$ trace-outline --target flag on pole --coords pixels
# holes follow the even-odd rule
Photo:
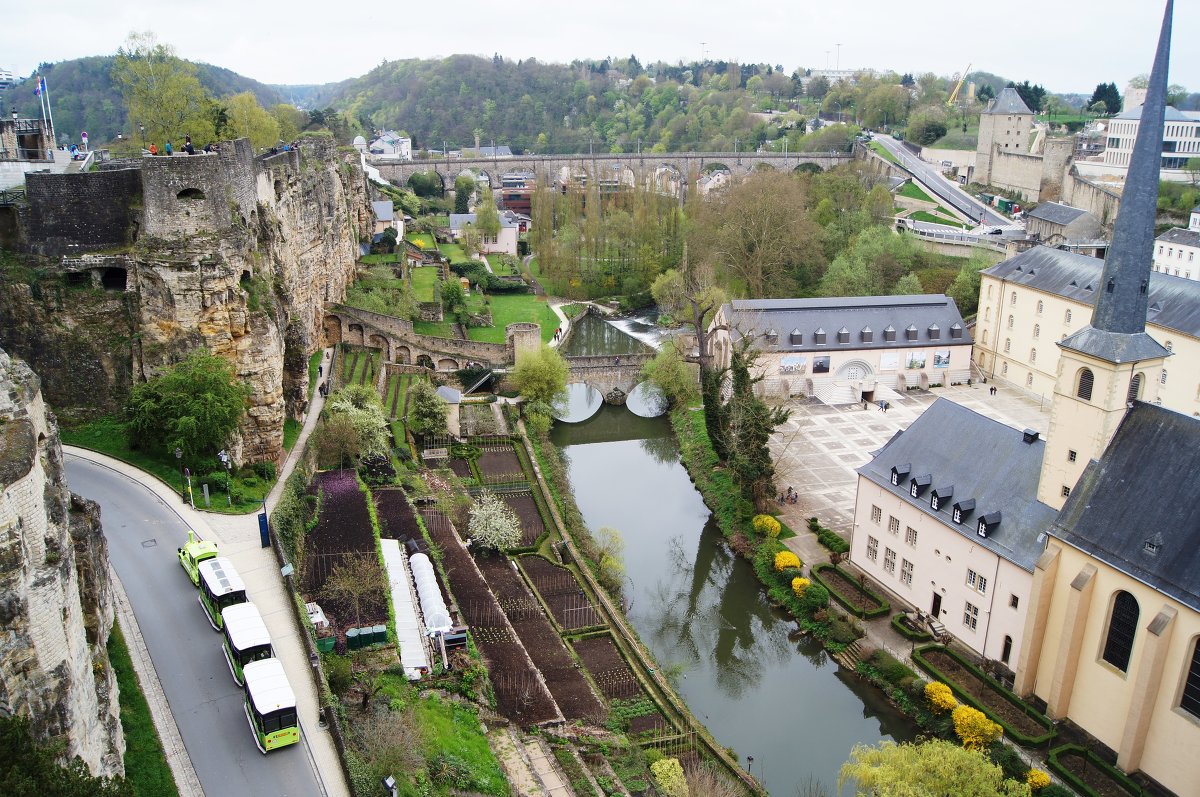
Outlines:
[[[35,96],[39,96],[43,94],[46,90],[45,79],[44,77],[39,77],[37,85],[35,88]]]

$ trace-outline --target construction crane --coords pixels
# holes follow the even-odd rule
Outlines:
[[[953,107],[954,104],[961,90],[972,65],[969,63],[967,67],[958,78],[957,83],[954,89],[949,96],[946,103],[948,107]]]

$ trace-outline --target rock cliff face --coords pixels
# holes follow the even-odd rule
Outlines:
[[[250,404],[234,454],[239,461],[270,461],[281,456],[284,418],[300,416],[307,404],[307,358],[320,344],[324,302],[341,300],[354,275],[360,237],[371,234],[372,224],[367,184],[356,156],[336,152],[331,140],[311,138],[295,150],[257,159],[246,141],[227,143],[220,154],[144,159],[124,166],[140,173],[140,193],[111,197],[132,207],[131,244],[124,253],[69,256],[49,265],[37,283],[16,282],[0,293],[0,342],[26,358],[44,375],[48,400],[66,414],[111,412],[120,407],[134,382],[149,378],[201,345],[233,361],[237,375],[251,387]],[[55,249],[77,232],[58,228],[47,214],[30,213],[24,236],[26,249],[51,255],[82,248]],[[69,201],[43,186],[31,192],[31,203]],[[108,185],[127,186],[129,181],[109,181]],[[110,231],[105,240],[120,238]]]
[[[68,757],[79,756],[95,775],[123,774],[124,738],[120,724],[117,685],[106,651],[114,611],[106,544],[100,527],[98,506],[68,491],[57,428],[42,399],[39,381],[29,367],[0,350],[0,630],[0,703],[11,712],[29,717],[39,737],[64,740]]]

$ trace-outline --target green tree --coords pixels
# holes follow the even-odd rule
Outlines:
[[[910,273],[903,275],[897,282],[892,290],[893,295],[916,295],[924,292],[919,278],[915,273]]]
[[[464,307],[466,299],[461,283],[456,278],[446,281],[442,286],[441,295],[443,306],[446,311],[453,312]]]
[[[259,148],[271,146],[280,140],[280,124],[276,118],[260,106],[253,93],[247,91],[233,96],[225,100],[228,118],[228,130],[236,137],[248,138],[254,147]]]
[[[244,415],[251,388],[238,380],[230,362],[201,348],[155,377],[134,387],[126,406],[126,429],[132,447],[149,451],[169,451],[179,447],[189,461],[225,448]]]
[[[661,389],[668,399],[674,405],[686,404],[696,397],[698,386],[695,374],[685,359],[685,353],[676,339],[671,339],[660,350],[652,360],[644,365],[642,373],[643,377]]]
[[[279,126],[279,139],[292,142],[309,123],[309,117],[306,112],[292,105],[284,103],[279,103],[274,105],[269,109],[269,113],[274,117]]]
[[[1200,182],[1200,158],[1194,157],[1188,159],[1185,164],[1185,169],[1189,176],[1190,181],[1193,186]]]
[[[346,414],[337,413],[330,415],[322,421],[315,434],[315,441],[318,463],[323,466],[345,467],[353,463],[361,454],[362,445],[358,431],[353,420]]]
[[[980,270],[988,266],[987,261],[977,261],[973,259],[961,267],[959,272],[947,290],[947,295],[954,300],[964,318],[977,312],[978,300],[981,281]]]
[[[1040,85],[1033,85],[1027,80],[1020,83],[1009,82],[1008,87],[1016,90],[1026,105],[1035,113],[1041,110],[1044,99],[1046,95],[1046,90]]]
[[[29,721],[26,717],[0,715],[0,793],[17,796],[36,795],[43,797],[132,797],[134,793],[131,784],[119,778],[94,778],[80,759],[76,758],[64,764],[60,763],[61,744],[41,744],[35,738]]]
[[[1103,102],[1105,107],[1104,113],[1116,113],[1121,107],[1121,96],[1115,83],[1101,83],[1097,85],[1091,97],[1085,104],[1089,109],[1095,106],[1099,102]]]
[[[470,212],[470,202],[477,185],[473,175],[469,172],[465,172],[457,177],[454,184],[455,196],[455,212],[459,214],[465,214]]]
[[[909,122],[906,132],[907,139],[923,146],[930,145],[947,134],[947,127],[944,121],[923,116],[914,116]]]
[[[565,393],[569,368],[564,358],[554,349],[542,343],[536,350],[524,352],[518,357],[512,373],[512,377],[514,384],[526,400],[552,404]]]
[[[920,743],[896,744],[887,740],[876,747],[856,746],[841,769],[838,784],[839,792],[844,784],[854,782],[859,797],[930,797],[944,795],[959,797],[1030,797],[1030,787],[1025,783],[1006,779],[1000,767],[990,762],[982,753],[968,750],[946,740],[932,740]]]
[[[139,125],[145,126],[145,137],[148,143],[157,143],[160,149],[167,140],[182,140],[186,133],[201,142],[216,135],[211,118],[206,113],[210,96],[197,80],[196,66],[177,57],[172,47],[159,42],[152,32],[133,32],[119,50],[112,69],[113,80],[118,85],[126,103],[130,130],[138,130]]]
[[[762,380],[762,376],[750,376],[759,353],[750,347],[751,337],[746,337],[733,351],[731,364],[732,392],[728,405],[726,438],[729,448],[728,462],[743,493],[762,512],[771,508],[776,494],[774,479],[775,469],[768,445],[770,437],[778,426],[787,420],[789,412],[781,407],[770,407],[754,393],[753,385]]]
[[[424,379],[419,379],[410,386],[406,414],[406,421],[410,429],[416,434],[444,434],[447,430],[447,420],[449,409],[447,402],[438,395],[432,383]]]
[[[390,435],[387,422],[378,393],[372,387],[365,385],[349,385],[339,390],[331,396],[326,406],[329,417],[326,421],[331,421],[337,416],[347,417],[357,433],[358,446],[357,456],[383,454],[388,451]]]
[[[463,251],[469,258],[473,258],[481,251],[482,241],[482,235],[475,225],[468,223],[463,228],[459,239],[459,243]]]
[[[491,187],[484,187],[476,210],[476,220],[475,224],[480,233],[486,238],[497,239],[501,226],[499,215],[492,192]]]
[[[806,92],[808,96],[819,101],[823,99],[829,91],[830,87],[830,81],[824,76],[819,76],[809,81]]]
[[[374,554],[345,554],[325,582],[322,591],[349,603],[354,614],[355,625],[361,625],[363,605],[375,598],[384,598],[387,588],[387,581],[378,560]]]
[[[501,499],[490,491],[485,489],[480,494],[471,508],[468,529],[472,540],[478,545],[486,549],[501,550],[515,547],[522,539],[520,520],[512,509]]]

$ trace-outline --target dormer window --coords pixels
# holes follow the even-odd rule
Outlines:
[[[872,342],[873,338],[873,332],[869,326],[863,328],[860,333],[860,337],[862,342]]]
[[[956,506],[952,511],[952,515],[953,521],[957,524],[961,524],[962,520],[962,513],[960,508]]]
[[[814,334],[814,340],[815,344],[820,345],[826,345],[826,331],[822,328],[818,328]]]
[[[952,514],[953,521],[957,524],[961,524],[965,518],[969,516],[974,511],[975,503],[975,499],[968,499],[963,501],[957,502],[953,505]]]
[[[1144,541],[1143,550],[1146,554],[1156,557],[1161,550],[1163,545],[1163,538],[1161,533],[1157,533],[1152,537]]]
[[[995,531],[1001,519],[1001,513],[998,511],[982,516],[979,520],[977,527],[978,536],[986,538]]]
[[[917,339],[918,331],[915,325],[910,324],[905,330],[906,340],[909,341],[914,341]]]
[[[902,464],[904,465],[894,466],[891,470],[891,483],[898,486],[901,480],[907,477],[907,476],[910,471],[910,464]]]
[[[936,340],[940,339],[940,330],[939,326],[935,324],[931,324],[928,328],[927,332],[930,340]]]
[[[939,510],[939,499],[938,494],[934,493],[931,499],[931,509],[935,511]]]
[[[884,341],[891,342],[896,341],[896,331],[893,326],[889,325],[883,332],[883,337]]]
[[[953,339],[961,339],[963,335],[963,328],[961,324],[956,321],[950,328],[950,337]]]
[[[940,488],[936,488],[932,493],[931,500],[931,509],[936,512],[953,496],[953,485]]]
[[[910,495],[915,498],[919,497],[929,486],[932,478],[930,474],[927,474],[915,477],[911,480],[910,487]]]
[[[849,330],[845,326],[838,331],[837,336],[837,340],[839,344],[845,344],[849,343],[850,334]]]
[[[798,346],[803,344],[803,333],[797,328],[790,333],[790,342],[792,346]]]
[[[778,332],[773,329],[766,331],[765,336],[766,340],[769,345],[776,345],[778,341]]]

